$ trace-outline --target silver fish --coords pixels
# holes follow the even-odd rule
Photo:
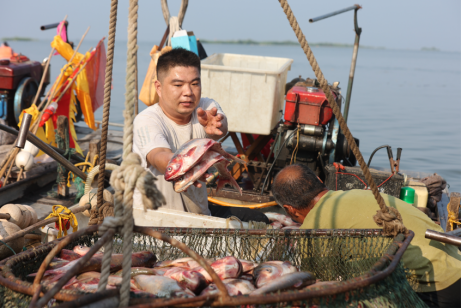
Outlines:
[[[230,296],[235,296],[248,294],[255,290],[254,285],[250,282],[246,280],[238,279],[224,279],[223,282]],[[207,295],[212,295],[219,294],[218,288],[215,284],[211,284],[201,292],[200,296]]]
[[[196,296],[193,292],[180,286],[177,281],[167,277],[151,275],[139,275],[134,277],[135,283],[141,290],[145,291],[160,297],[173,297],[190,298]]]
[[[264,213],[272,223],[273,222],[277,221],[280,222],[283,226],[287,227],[288,226],[298,226],[302,225],[298,223],[293,221],[289,216],[277,213],[271,212],[266,212]]]
[[[290,261],[269,261],[261,264],[253,270],[253,275],[256,287],[260,288],[269,282],[273,280],[286,274],[293,273],[298,271],[296,267],[292,265]]]
[[[239,259],[242,265],[242,273],[249,273],[251,274],[254,268],[256,268],[259,264],[255,262],[251,261],[243,260],[244,259]]]
[[[262,294],[285,290],[290,289],[299,289],[312,284],[316,281],[314,275],[308,272],[296,272],[292,273],[286,274],[266,283],[265,285],[251,292],[250,296],[260,295]]]

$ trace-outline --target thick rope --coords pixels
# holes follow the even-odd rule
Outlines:
[[[124,256],[122,264],[122,283],[120,293],[120,302],[119,307],[123,307],[128,306],[130,291],[130,281],[132,246],[133,236],[133,194],[136,187],[142,195],[144,209],[156,209],[166,202],[164,198],[155,185],[156,178],[148,171],[141,166],[141,159],[136,153],[130,153],[123,161],[120,168],[118,168],[112,172],[110,183],[115,190],[114,201],[114,217],[106,217],[98,232],[104,232],[111,228],[115,228],[118,233],[123,235],[123,243],[122,252]],[[105,290],[110,272],[110,263],[113,249],[112,244],[112,240],[104,245],[104,253],[101,271],[101,276],[97,291]]]
[[[386,235],[392,235],[396,236],[399,233],[407,233],[407,228],[403,225],[401,216],[397,212],[386,206],[385,202],[380,194],[369,170],[357,145],[356,144],[352,135],[331,92],[329,85],[323,74],[305,37],[301,30],[299,25],[287,1],[288,0],[277,0],[279,1],[300,44],[307,57],[308,60],[323,91],[335,116],[339,123],[340,127],[346,138],[350,147],[354,154],[377,202],[381,210],[373,217],[378,226],[383,227],[383,230]]]
[[[98,209],[104,202],[103,196],[105,173],[106,156],[107,148],[107,140],[109,120],[110,107],[113,64],[114,56],[115,38],[117,15],[118,0],[111,0],[110,18],[107,53],[106,68],[105,73],[104,96],[103,117],[102,121],[101,144],[99,157],[100,163],[98,183],[97,202]]]
[[[179,26],[181,27],[183,22],[184,18],[188,5],[189,0],[182,0],[180,8],[178,15]],[[167,2],[167,0],[161,0],[161,6],[164,19],[167,25],[169,25],[170,21],[170,14]]]
[[[133,123],[135,115],[134,112],[135,106],[138,102],[138,92],[136,88],[137,65],[137,51],[138,47],[137,43],[138,11],[138,0],[130,0],[129,5],[128,37],[127,44],[127,57],[126,80],[125,108],[124,113],[124,125],[123,148],[123,160],[132,152],[133,140]]]

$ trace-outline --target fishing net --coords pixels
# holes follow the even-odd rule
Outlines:
[[[329,285],[312,286],[309,290],[282,292],[275,295],[264,295],[265,299],[277,296],[281,297],[281,301],[269,305],[269,307],[310,307],[314,305],[322,307],[426,307],[410,286],[406,278],[405,270],[399,260],[403,251],[411,239],[401,234],[394,238],[382,236],[381,230],[261,230],[160,228],[155,229],[184,243],[205,258],[218,258],[229,256],[260,262],[272,260],[290,261],[301,270],[313,273],[319,280],[334,282]],[[32,251],[27,251],[9,258],[3,265],[1,275],[5,278],[0,280],[0,305],[7,307],[27,307],[31,297],[11,290],[4,286],[6,280],[27,287],[32,286],[26,279],[27,274],[36,272],[49,251],[56,245],[56,241],[43,245]],[[133,251],[153,251],[160,261],[186,257],[184,253],[167,243],[142,234],[134,234]],[[67,247],[69,249],[76,245],[93,245],[97,240],[96,236],[84,235]],[[114,253],[121,253],[123,241],[119,235],[114,240]],[[65,293],[76,294],[76,290],[61,290]],[[391,273],[386,277],[380,276],[387,272]]]

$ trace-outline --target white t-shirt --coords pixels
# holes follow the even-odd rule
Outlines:
[[[133,152],[139,154],[142,160],[142,166],[153,174],[158,179],[155,183],[160,192],[164,195],[166,202],[165,208],[207,215],[211,215],[208,206],[207,194],[205,182],[200,189],[191,185],[185,193],[178,193],[174,191],[172,182],[168,182],[164,179],[164,175],[152,166],[148,167],[146,158],[148,153],[154,149],[159,148],[168,148],[174,153],[185,143],[190,140],[196,138],[207,138],[204,128],[199,122],[197,118],[197,108],[201,107],[204,110],[209,110],[216,106],[218,113],[225,115],[218,103],[211,99],[207,98],[201,98],[199,103],[192,115],[191,120],[188,124],[182,125],[177,124],[166,116],[160,106],[156,104],[147,108],[135,117],[134,123],[133,146]],[[143,208],[140,193],[135,189],[134,198],[134,208]],[[224,117],[223,124],[227,128],[226,116]]]

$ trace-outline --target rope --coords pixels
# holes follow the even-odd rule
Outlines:
[[[301,30],[299,25],[287,1],[288,0],[279,0],[279,1],[300,44],[307,57],[308,60],[323,91],[335,116],[339,123],[340,127],[346,138],[350,147],[356,158],[378,204],[380,209],[373,218],[379,227],[383,227],[383,231],[385,235],[392,235],[396,236],[399,233],[408,233],[407,228],[403,225],[401,216],[396,214],[394,208],[387,207],[382,197],[379,192],[370,172],[366,165],[362,155],[341,113],[340,109],[332,95],[329,85],[323,74],[305,37]]]
[[[171,46],[171,38],[173,37],[174,33],[180,30],[179,22],[178,21],[178,17],[174,16],[172,17],[170,17],[169,24],[169,29],[170,29],[168,37],[167,45],[170,46]]]
[[[57,217],[58,217],[59,227],[59,232],[57,237],[59,238],[61,237],[63,232],[64,232],[64,236],[67,236],[67,229],[63,227],[63,219],[69,220],[70,223],[73,229],[73,232],[76,232],[78,228],[78,222],[76,216],[67,208],[61,205],[54,205],[52,208],[52,213],[51,213],[44,219],[46,220],[50,218]],[[42,229],[45,227],[43,225]]]
[[[125,107],[124,114],[124,125],[123,148],[123,160],[132,152],[133,140],[133,123],[135,115],[134,112],[134,108],[138,100],[138,95],[136,87],[137,65],[137,51],[138,47],[137,43],[138,13],[138,0],[130,0],[129,5],[128,37],[127,44],[127,58],[126,81]]]
[[[105,170],[107,146],[107,141],[111,94],[111,90],[113,67],[116,28],[118,0],[111,0],[110,20],[109,29],[106,66],[105,73],[104,96],[103,113],[101,139],[101,145],[99,157],[100,157],[97,200],[98,200],[98,207],[102,206],[103,202],[103,195],[105,175]]]
[[[188,5],[189,0],[182,0],[180,8],[178,15],[178,20],[179,28],[180,26],[181,28]],[[170,14],[167,2],[167,0],[161,0],[161,4],[163,16],[165,21],[168,26],[170,22]],[[171,29],[170,32],[172,32]]]
[[[110,228],[115,228],[118,233],[123,235],[123,250],[124,258],[122,264],[122,282],[120,294],[120,302],[119,307],[123,307],[128,306],[130,291],[130,281],[133,227],[133,194],[136,187],[141,193],[145,212],[148,209],[156,209],[165,203],[165,199],[155,185],[156,178],[148,171],[142,167],[140,157],[134,153],[130,153],[123,161],[120,167],[113,171],[111,176],[110,183],[115,190],[114,201],[114,217],[105,217],[103,223],[99,229],[100,234]],[[110,263],[113,249],[111,240],[103,246],[105,250],[101,269],[101,279],[98,286],[98,291],[105,290],[110,272]]]

